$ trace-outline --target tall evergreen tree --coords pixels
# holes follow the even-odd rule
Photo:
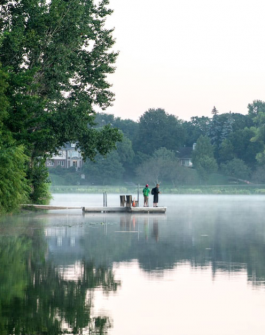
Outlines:
[[[211,141],[211,144],[218,148],[221,143],[221,137],[222,129],[218,113],[219,113],[215,106],[214,105],[212,112],[213,116],[210,124],[208,129],[208,133],[207,134]]]
[[[227,117],[227,119],[224,123],[222,129],[220,138],[221,142],[222,143],[233,131],[233,126],[234,120],[232,116],[231,112],[230,112]]]

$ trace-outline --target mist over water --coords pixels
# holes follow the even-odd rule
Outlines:
[[[264,334],[265,280],[265,196],[232,196],[160,195],[159,206],[167,206],[167,214],[82,214],[81,210],[55,211],[32,213],[2,218],[0,228],[0,289],[0,326],[1,334],[24,333],[29,334],[47,329],[49,334],[58,334],[63,331],[73,334],[113,334],[118,335],[131,334],[158,335],[165,334],[204,335],[260,334]],[[102,206],[103,195],[55,194],[51,204],[70,206]],[[119,195],[108,195],[108,206],[119,206]]]

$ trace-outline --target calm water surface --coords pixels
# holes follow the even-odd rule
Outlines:
[[[98,334],[121,335],[244,335],[265,334],[265,196],[209,196],[161,195],[159,204],[167,206],[167,215],[127,214],[83,214],[77,210],[40,212],[1,218],[0,229],[0,334]],[[70,206],[102,205],[102,195],[55,194],[52,204]],[[108,195],[108,206],[119,206],[119,195]]]

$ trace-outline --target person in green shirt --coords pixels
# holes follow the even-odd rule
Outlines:
[[[149,186],[147,183],[144,189],[143,188],[144,203],[144,207],[148,207],[149,206],[148,202],[148,198],[150,191]]]

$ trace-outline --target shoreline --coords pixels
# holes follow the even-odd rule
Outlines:
[[[200,195],[205,194],[214,195],[265,195],[265,185],[204,185],[198,185],[194,186],[182,186],[171,188],[161,186],[161,194],[185,194]],[[84,186],[78,185],[76,186],[50,186],[50,191],[52,194],[75,193],[81,194],[85,193],[92,194],[100,194],[104,192],[115,194],[137,194],[137,187],[129,187],[107,186]],[[142,193],[142,189],[140,186],[140,196]]]

